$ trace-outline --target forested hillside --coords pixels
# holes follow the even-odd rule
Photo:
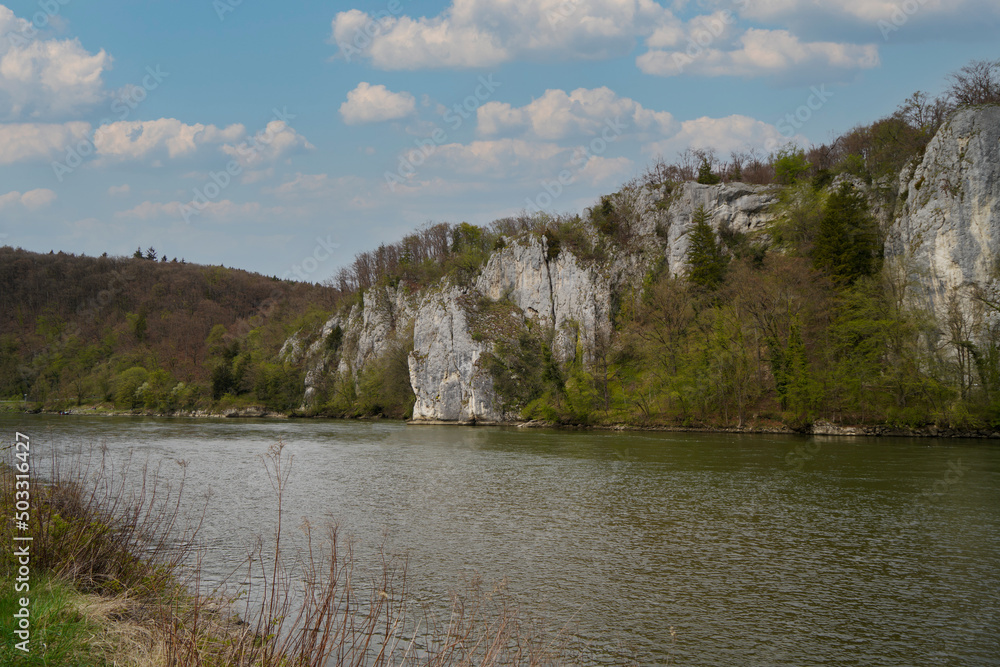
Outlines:
[[[661,161],[578,215],[519,215],[483,225],[436,223],[359,256],[322,287],[284,281],[236,270],[155,260],[155,256],[87,258],[0,248],[0,396],[50,408],[97,402],[121,410],[225,410],[253,405],[323,416],[378,416],[459,421],[539,419],[554,423],[808,428],[815,422],[911,427],[940,426],[991,432],[1000,427],[1000,292],[995,258],[1000,247],[1000,175],[995,158],[1000,135],[1000,62],[978,62],[953,75],[948,93],[936,99],[917,92],[888,117],[852,129],[831,143],[805,149],[789,145],[766,157],[748,150],[722,158],[709,151],[686,151],[674,164]]]
[[[160,411],[207,409],[228,393],[284,410],[297,406],[301,396],[302,371],[274,361],[285,337],[316,313],[333,307],[333,289],[281,280],[230,268],[156,260],[154,250],[145,257],[87,257],[61,253],[40,254],[4,247],[0,249],[0,394],[5,399],[25,399],[31,405],[65,408],[82,403],[105,403],[121,409],[145,409]]]

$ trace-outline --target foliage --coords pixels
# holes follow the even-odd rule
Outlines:
[[[713,185],[720,183],[722,179],[719,175],[713,173],[711,164],[707,159],[703,159],[698,171],[696,182],[700,184]]]
[[[699,206],[693,214],[692,221],[693,225],[690,234],[686,259],[689,267],[688,280],[694,284],[707,289],[713,289],[720,284],[724,276],[727,263],[727,259],[723,253],[721,245],[716,239],[716,235],[708,220],[708,216],[703,206]]]
[[[776,183],[787,185],[794,183],[809,171],[811,165],[807,159],[804,150],[790,144],[776,152],[772,157]]]
[[[823,215],[819,223],[812,254],[816,267],[825,270],[838,283],[851,284],[859,278],[873,275],[879,269],[882,253],[882,244],[877,224],[869,212],[867,202],[846,182],[828,198]]]

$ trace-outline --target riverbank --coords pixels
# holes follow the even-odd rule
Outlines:
[[[1000,428],[954,428],[935,425],[905,426],[878,424],[836,424],[826,420],[818,420],[794,428],[776,420],[760,420],[740,426],[728,426],[703,423],[690,425],[670,424],[570,424],[539,420],[506,421],[502,422],[489,421],[406,420],[407,425],[488,426],[522,428],[545,428],[569,430],[749,434],[770,434],[855,437],[910,437],[1000,439]],[[35,414],[56,414],[70,416],[117,416],[174,418],[287,419],[302,419],[325,418],[324,416],[296,411],[287,413],[271,410],[263,406],[244,406],[218,410],[177,411],[165,413],[148,410],[120,410],[106,404],[76,406],[68,410],[49,410],[36,408],[29,410],[5,409],[7,413],[24,412]],[[374,417],[370,418],[355,418],[361,421],[378,421],[386,418]]]

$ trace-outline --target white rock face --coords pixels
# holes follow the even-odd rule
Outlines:
[[[742,233],[760,231],[775,218],[769,213],[770,206],[777,201],[777,196],[771,188],[738,183],[719,185],[704,185],[692,182],[683,184],[677,200],[672,203],[666,214],[667,243],[666,254],[669,271],[674,275],[686,275],[688,269],[686,260],[689,244],[689,233],[693,227],[692,218],[698,206],[704,206],[709,222],[716,231],[725,228]]]
[[[949,300],[956,298],[964,318],[972,317],[976,309],[970,293],[977,288],[995,296],[1000,293],[998,278],[1000,271],[1000,107],[993,106],[962,110],[940,129],[928,145],[923,159],[909,178],[903,173],[901,193],[906,199],[901,213],[888,232],[885,248],[886,259],[900,261],[923,291],[940,323],[947,317]]]
[[[452,286],[427,294],[421,302],[414,325],[414,348],[409,357],[410,380],[416,396],[413,420],[436,420],[466,422],[475,421],[501,421],[504,417],[497,407],[498,403],[489,373],[480,367],[480,357],[487,351],[484,345],[473,340],[469,330],[465,311],[457,301],[464,293]]]
[[[585,362],[591,361],[595,343],[610,332],[611,290],[608,280],[593,269],[582,267],[574,255],[568,252],[560,252],[555,259],[547,260],[547,248],[544,238],[529,237],[510,244],[492,255],[476,283],[476,290],[493,300],[508,298],[530,318],[554,327],[553,353],[560,362],[572,359],[576,353],[578,336],[582,347]]]
[[[343,376],[356,376],[366,363],[382,354],[403,335],[408,334],[408,328],[415,315],[417,299],[401,290],[387,287],[369,290],[363,295],[361,306],[353,306],[346,315],[335,315],[325,322],[317,338],[305,352],[306,366],[304,404],[311,404],[317,393],[317,387],[327,373],[335,372]],[[334,370],[329,367],[326,351],[326,340],[336,326],[340,326],[343,333],[339,362]],[[288,354],[291,360],[296,360],[303,355],[301,337],[298,332],[288,339],[282,349],[282,354]]]

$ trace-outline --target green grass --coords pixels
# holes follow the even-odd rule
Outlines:
[[[93,639],[101,633],[101,626],[86,616],[81,610],[82,596],[65,583],[48,575],[32,582],[28,592],[15,592],[13,577],[4,577],[0,582],[0,632],[3,638],[0,648],[0,665],[70,665],[82,667],[106,664],[105,656]],[[30,637],[27,653],[15,647],[22,640],[14,635],[18,622],[13,616],[20,608],[19,600],[23,595],[29,598]]]

